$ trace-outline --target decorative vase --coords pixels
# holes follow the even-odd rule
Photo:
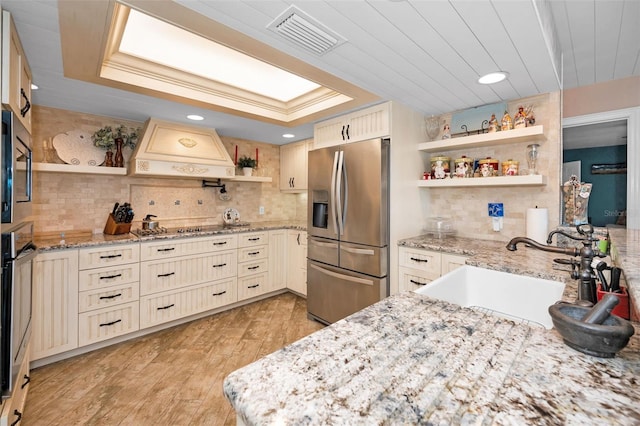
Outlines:
[[[116,150],[114,164],[115,167],[123,167],[124,165],[124,159],[122,151],[123,144],[124,142],[122,138],[116,138],[115,141],[116,146]]]
[[[106,167],[113,167],[114,163],[113,162],[113,152],[107,150],[104,165]]]
[[[244,167],[242,168],[244,176],[252,176],[253,169],[250,167]]]

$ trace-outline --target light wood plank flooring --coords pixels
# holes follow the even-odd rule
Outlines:
[[[235,425],[235,414],[222,393],[222,381],[229,373],[322,328],[322,324],[306,319],[306,300],[290,293],[285,293],[274,297],[79,356],[32,370],[32,380],[21,425]]]

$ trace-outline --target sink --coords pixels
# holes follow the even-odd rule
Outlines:
[[[553,328],[553,323],[547,308],[562,298],[565,284],[561,282],[514,274],[465,265],[435,280],[415,292],[462,306],[492,311],[491,314],[511,319],[536,323],[548,329]]]

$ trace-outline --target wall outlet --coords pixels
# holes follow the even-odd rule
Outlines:
[[[265,213],[265,211],[264,206],[260,206],[259,209],[259,215],[264,215]]]

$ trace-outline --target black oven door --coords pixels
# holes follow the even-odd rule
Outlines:
[[[36,250],[30,249],[20,254],[17,258],[7,263],[3,269],[2,284],[2,325],[1,332],[2,340],[0,360],[1,364],[3,397],[9,397],[18,378],[17,376],[24,360],[30,339],[32,311],[31,305],[32,293],[32,278],[33,260],[36,255]]]

